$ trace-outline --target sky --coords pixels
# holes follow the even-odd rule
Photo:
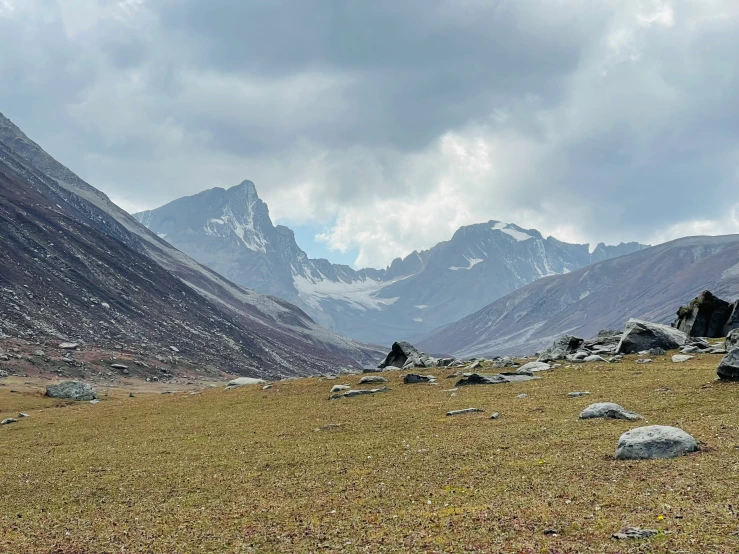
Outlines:
[[[0,0],[0,110],[50,153],[131,213],[217,186],[228,188],[246,179],[254,181],[275,222],[295,227],[299,243],[309,254],[361,267],[384,267],[394,258],[448,239],[459,226],[493,219],[514,223],[573,243],[636,241],[655,244],[685,235],[739,233],[739,2],[733,0],[167,0]]]

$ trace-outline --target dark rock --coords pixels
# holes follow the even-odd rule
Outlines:
[[[651,529],[643,529],[635,527],[625,527],[618,532],[612,535],[612,538],[618,540],[632,540],[647,539],[657,535],[659,531]]]
[[[404,376],[404,384],[426,383],[433,382],[436,380],[434,376],[430,375],[425,375],[413,374],[411,373]]]
[[[499,374],[487,375],[474,373],[457,381],[456,386],[478,385],[495,384],[500,384],[509,382],[506,377]]]
[[[739,348],[735,348],[723,357],[717,368],[717,374],[720,379],[734,381],[739,380]]]
[[[564,335],[554,341],[552,347],[541,354],[538,361],[543,362],[547,362],[565,359],[567,355],[575,353],[583,345],[584,341],[583,339],[569,335]]]
[[[94,400],[98,397],[95,391],[89,384],[78,381],[63,381],[54,385],[48,385],[46,389],[46,396],[53,398],[68,399],[78,401],[87,401]]]
[[[605,402],[593,404],[584,409],[579,416],[579,419],[592,419],[596,418],[611,419],[622,419],[632,421],[643,419],[641,415],[627,410],[618,404]]]
[[[391,348],[391,352],[387,356],[384,361],[380,363],[378,367],[381,369],[390,366],[394,366],[402,368],[405,366],[409,359],[414,360],[416,359],[420,361],[421,357],[421,353],[416,348],[406,341],[400,341],[394,343]]]
[[[687,335],[681,331],[668,326],[635,319],[631,319],[626,325],[625,331],[617,348],[617,352],[623,354],[635,353],[653,348],[661,348],[665,350],[669,350],[678,348],[684,345],[687,339]]]
[[[653,425],[634,429],[626,432],[619,439],[615,457],[621,459],[634,460],[672,458],[700,450],[694,438],[683,430],[674,427]]]
[[[663,348],[658,347],[649,349],[648,354],[651,356],[662,356],[666,354],[666,352]]]
[[[727,334],[725,342],[725,348],[728,353],[735,348],[739,348],[739,329],[735,329]]]
[[[686,306],[680,307],[677,313],[677,320],[673,323],[674,327],[689,336],[717,338],[725,336],[729,330],[733,329],[734,322],[729,319],[735,319],[737,303],[732,304],[715,296],[711,292],[706,290]],[[739,327],[738,321],[736,327]]]
[[[3,419],[0,423],[0,425],[7,425],[13,423],[18,422],[18,420],[14,418],[5,418],[7,419]]]
[[[111,368],[116,369],[124,370],[128,369],[128,366],[121,364],[116,363],[111,365]]]

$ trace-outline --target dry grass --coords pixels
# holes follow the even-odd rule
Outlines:
[[[58,408],[35,393],[20,396],[0,387],[0,414],[28,409],[32,417],[0,429],[0,551],[14,553],[81,553],[444,552],[580,553],[589,552],[739,552],[739,449],[739,384],[714,384],[717,356],[704,355],[684,364],[673,364],[667,356],[650,365],[636,365],[632,356],[619,365],[584,364],[556,370],[533,382],[462,388],[451,398],[449,371],[436,372],[442,386],[402,385],[402,374],[389,374],[391,393],[328,402],[329,387],[337,383],[357,384],[359,376],[333,381],[311,379],[281,383],[266,392],[257,387],[129,398],[121,392],[94,406],[86,403]],[[681,426],[705,445],[701,453],[673,460],[622,463],[612,458],[619,434],[638,425],[624,421],[577,421],[580,410],[595,401],[615,401],[646,416],[649,423]],[[659,529],[664,532],[649,541],[618,543],[609,538],[625,524]],[[448,409],[485,408],[486,414],[445,417]],[[590,390],[589,397],[567,398],[567,391]],[[343,425],[318,433],[313,429],[332,423]],[[494,410],[502,413],[499,420],[487,419]]]

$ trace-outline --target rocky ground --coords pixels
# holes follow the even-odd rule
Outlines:
[[[47,348],[49,361],[3,346],[3,352],[22,355],[24,374],[0,379],[0,417],[19,420],[0,427],[0,551],[37,553],[178,552],[514,552],[518,553],[649,552],[736,552],[739,547],[737,507],[739,456],[739,383],[715,381],[721,354],[694,353],[687,362],[672,361],[678,350],[650,356],[652,363],[638,364],[639,355],[626,355],[619,363],[561,361],[554,370],[533,372],[538,379],[473,386],[455,386],[469,368],[434,368],[294,380],[244,386],[231,390],[208,387],[210,377],[150,382],[133,362],[127,364],[136,374],[123,377],[105,366],[132,353],[112,352],[83,362],[100,375],[89,379],[98,390],[99,403],[62,401],[43,397],[43,386],[52,375],[35,364],[58,365],[63,353]],[[697,440],[699,452],[664,460],[616,460],[615,453],[624,432],[647,425],[670,425],[684,430]],[[578,419],[586,407],[603,402],[617,403],[629,417],[625,419]],[[519,370],[484,361],[471,370],[482,375]],[[328,399],[351,390],[374,390],[378,393]],[[434,379],[406,379],[411,374],[433,375]],[[610,405],[603,413],[620,413]]]

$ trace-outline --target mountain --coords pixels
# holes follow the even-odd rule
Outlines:
[[[401,338],[413,340],[475,311],[485,305],[544,276],[570,272],[596,261],[636,251],[644,247],[636,243],[607,246],[599,243],[591,255],[588,244],[569,244],[514,225],[495,221],[462,227],[447,241],[421,252],[415,251],[403,259],[397,258],[388,268],[355,270],[348,266],[332,264],[326,259],[310,259],[297,244],[290,228],[272,224],[267,205],[259,198],[254,183],[246,181],[230,189],[215,188],[174,201],[157,209],[135,214],[136,219],[156,234],[195,259],[237,283],[265,294],[273,294],[296,304],[322,325],[358,340],[387,345]]]
[[[79,340],[108,347],[123,344],[154,353],[171,353],[170,346],[176,346],[189,359],[206,367],[246,375],[273,376],[317,373],[370,363],[380,358],[381,352],[323,329],[300,309],[280,299],[259,294],[236,285],[198,263],[152,233],[106,197],[47,154],[0,113],[0,265],[0,334],[13,334],[30,339]]]
[[[467,357],[489,355],[528,354],[548,348],[556,337],[569,333],[589,339],[603,329],[622,329],[625,322],[632,317],[668,324],[673,321],[678,308],[707,289],[721,297],[733,300],[739,297],[739,235],[715,237],[691,237],[681,239],[616,258],[596,263],[572,273],[544,278],[499,299],[473,314],[438,330],[419,344],[419,348],[438,354],[454,354]]]

